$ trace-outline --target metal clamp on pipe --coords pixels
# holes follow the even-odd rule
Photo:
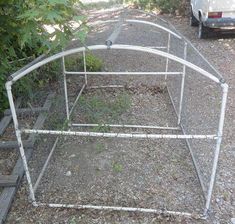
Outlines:
[[[106,44],[109,49],[112,45],[113,44],[111,40],[106,40],[105,43]]]
[[[224,84],[225,82],[226,84],[226,80],[224,78],[220,78],[220,83]]]
[[[11,74],[9,77],[8,75],[7,81],[9,81],[9,82],[13,80],[13,76]]]

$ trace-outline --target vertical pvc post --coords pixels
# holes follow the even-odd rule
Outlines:
[[[66,71],[65,66],[65,60],[63,56],[62,58],[62,67],[63,77],[64,87],[65,101],[66,111],[67,121],[71,120],[70,119],[69,108],[68,96],[67,83]]]
[[[16,112],[15,106],[14,104],[13,97],[11,89],[11,84],[7,83],[6,85],[7,93],[9,101],[13,121],[15,129],[15,132],[19,148],[21,157],[22,158],[23,166],[25,171],[26,177],[29,187],[30,197],[33,203],[36,203],[35,196],[34,192],[30,175],[26,157],[24,149],[21,135],[21,131],[20,131],[17,117]]]
[[[170,51],[170,45],[171,39],[171,35],[172,34],[168,33],[168,38],[167,49],[167,53],[171,52]],[[165,72],[168,72],[169,64],[169,58],[167,58],[166,61],[166,65]],[[165,82],[167,79],[167,75],[165,75]]]
[[[185,81],[186,67],[187,66],[183,65],[183,70],[181,84],[180,102],[179,105],[178,120],[178,126],[181,122],[181,115],[182,111],[183,99],[184,93]],[[188,59],[187,58],[187,42],[185,42],[184,49],[184,60]]]
[[[204,213],[204,214],[206,217],[210,208],[211,201],[212,195],[213,190],[215,181],[217,168],[220,151],[222,139],[224,123],[226,108],[227,99],[228,89],[228,85],[224,83],[224,84],[221,85],[223,89],[223,93],[221,109],[220,116],[218,131],[218,138],[216,142],[216,147],[214,155],[212,171],[209,186],[206,201],[206,205]]]
[[[87,76],[86,71],[87,73],[86,60],[86,54],[84,50],[83,52],[83,59],[84,65],[85,79],[85,85],[87,86],[88,81],[87,80]]]

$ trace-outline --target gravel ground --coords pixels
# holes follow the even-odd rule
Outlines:
[[[229,85],[229,90],[225,124],[224,137],[218,170],[217,180],[215,188],[213,203],[215,210],[215,216],[218,223],[229,223],[231,218],[235,216],[235,146],[234,142],[235,130],[235,115],[234,111],[235,105],[235,79],[234,75],[235,71],[235,42],[234,35],[225,35],[218,33],[212,39],[204,40],[199,40],[197,37],[197,28],[190,28],[188,25],[188,19],[184,18],[180,18],[176,19],[172,17],[165,17],[170,20],[174,26],[196,46],[200,51],[223,75]]]
[[[156,204],[164,206],[168,205],[170,209],[191,211],[200,207],[201,203],[199,188],[188,152],[183,141],[152,141],[137,141],[101,140],[97,142],[90,140],[68,138],[60,139],[62,143],[54,155],[38,191],[38,197],[45,198],[57,197],[58,202],[64,198],[68,201],[77,199],[86,203],[94,202],[119,203],[130,206],[137,203],[143,206]],[[235,58],[235,41],[229,37],[224,38],[220,37],[208,40],[198,40],[196,34],[196,28],[189,28],[187,19],[179,17],[177,18],[166,16],[176,27],[181,32],[215,65],[224,76],[230,86],[227,114],[225,128],[225,138],[223,143],[217,181],[212,205],[213,209],[211,218],[207,221],[200,223],[228,223],[235,214],[235,201],[234,150],[235,146],[233,140],[235,124],[234,109],[235,79],[232,75],[235,70],[233,62]],[[161,217],[153,215],[120,213],[116,212],[103,212],[68,210],[64,209],[34,208],[27,202],[26,185],[23,182],[8,218],[7,223],[199,223],[199,221],[169,217]],[[169,104],[169,100],[164,92],[151,94],[151,91],[143,91],[147,93],[136,91],[130,93],[132,105],[121,117],[125,121],[140,121],[162,123],[166,123],[166,118],[174,123],[173,109]],[[154,71],[161,69],[163,62],[161,58],[156,59],[160,62],[158,63],[149,55],[128,54],[124,57],[121,52],[113,53],[108,58],[104,51],[98,55],[106,60],[106,70],[133,71],[145,70],[150,67]],[[145,86],[160,86],[160,82],[154,79],[140,78],[136,79],[116,78],[111,80],[118,84],[127,84],[139,88]],[[150,35],[140,26],[143,35],[142,39],[136,36],[123,36],[119,39],[119,43],[127,43],[131,41],[137,44],[145,43],[150,45],[154,44],[154,37],[157,33]],[[103,43],[112,28],[101,25],[98,29],[99,33],[98,37],[94,37],[94,32],[89,36],[88,43]],[[106,19],[118,17],[122,10],[117,9],[106,11],[91,11],[90,15],[98,19]],[[31,169],[34,174],[38,172],[38,161],[42,158],[43,150],[35,152],[42,156],[34,156],[31,163]],[[130,11],[128,16],[132,18],[145,18],[149,20],[155,19],[143,14]],[[146,111],[146,108],[154,108],[162,109],[157,113],[164,116],[160,119],[154,110]],[[110,95],[115,97],[117,93],[101,93],[101,97]],[[89,79],[90,84],[97,84],[98,79]],[[110,79],[99,79],[103,82],[109,83]],[[150,119],[144,120],[147,111]],[[157,194],[165,196],[158,198],[153,196]],[[125,29],[136,29],[133,25]],[[81,150],[79,144],[88,150]],[[160,163],[155,164],[155,156]],[[75,192],[80,190],[79,198]],[[163,44],[164,38],[158,40]],[[83,183],[74,188],[78,182]],[[135,113],[134,119],[129,118]],[[66,174],[69,170],[72,176]],[[82,119],[80,116],[74,119]],[[184,164],[184,172],[181,171]],[[151,150],[154,146],[156,151]],[[143,174],[149,173],[147,177]],[[88,174],[88,178],[84,177]],[[158,183],[159,187],[155,187]]]

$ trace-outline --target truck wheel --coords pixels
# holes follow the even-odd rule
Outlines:
[[[198,20],[196,18],[193,14],[193,11],[191,6],[190,15],[190,26],[198,26],[199,24]]]
[[[209,33],[209,28],[205,27],[202,21],[200,21],[199,24],[199,30],[198,35],[199,39],[204,39],[208,37]]]

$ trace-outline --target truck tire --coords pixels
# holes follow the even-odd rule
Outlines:
[[[204,26],[203,22],[201,20],[199,23],[198,35],[199,39],[204,39],[208,38],[209,34],[209,28]]]
[[[193,14],[193,11],[191,6],[190,11],[190,26],[194,26],[192,27],[197,26],[199,25],[199,22]]]

